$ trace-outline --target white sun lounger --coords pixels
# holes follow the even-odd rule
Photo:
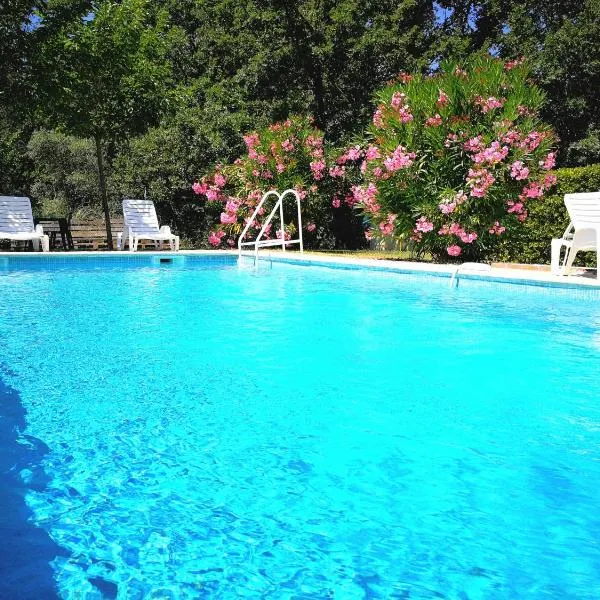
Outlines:
[[[564,200],[571,221],[561,239],[552,239],[551,254],[551,271],[555,274],[567,274],[572,265],[577,253],[581,251],[596,251],[598,260],[600,256],[600,192],[584,193],[566,194]],[[560,259],[560,253],[564,246],[565,252],[562,265]],[[600,269],[597,268],[597,276],[600,280]]]
[[[123,199],[124,232],[117,233],[117,247],[120,251],[124,249],[125,241],[128,241],[130,250],[137,251],[138,244],[140,240],[153,240],[157,246],[162,241],[168,241],[171,249],[175,251],[179,251],[179,237],[171,233],[170,226],[164,226],[160,227],[158,221],[154,204],[151,200],[137,199]]]
[[[34,222],[32,212],[30,199],[28,197],[6,196],[0,196],[0,239],[6,239],[14,241],[32,241],[35,250],[39,250],[40,241],[44,252],[49,252],[49,237],[43,233],[43,227],[40,225],[34,226]]]

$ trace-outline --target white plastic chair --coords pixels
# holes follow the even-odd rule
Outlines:
[[[43,227],[40,225],[34,226],[34,222],[32,212],[30,199],[27,197],[5,196],[0,196],[0,239],[6,239],[14,241],[32,241],[35,251],[39,250],[40,241],[44,252],[49,252],[49,237],[43,233]]]
[[[117,233],[117,246],[118,250],[123,250],[125,242],[127,239],[131,251],[137,251],[139,241],[143,239],[153,240],[158,248],[161,241],[168,241],[171,249],[175,251],[179,251],[179,236],[172,234],[169,226],[164,226],[160,227],[158,221],[154,204],[151,200],[137,199],[123,199],[124,232]]]
[[[551,252],[551,270],[553,274],[568,274],[578,251],[597,251],[597,261],[600,256],[600,191],[592,193],[578,193],[565,195],[564,201],[571,220],[561,239],[552,239]],[[562,265],[560,259],[560,253],[564,246],[565,252]],[[597,276],[600,280],[600,270],[597,263]]]

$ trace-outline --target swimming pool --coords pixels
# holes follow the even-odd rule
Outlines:
[[[544,289],[466,281],[452,290],[446,278],[272,263],[255,270],[227,256],[159,263],[148,258],[16,262],[0,272],[0,397],[1,525],[5,542],[0,553],[0,598],[299,598],[596,599],[600,596],[600,299]]]

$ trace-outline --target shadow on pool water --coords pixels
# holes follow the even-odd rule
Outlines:
[[[2,541],[0,545],[0,598],[39,599],[49,600],[59,597],[53,570],[50,563],[57,555],[67,555],[66,551],[56,544],[44,530],[35,526],[31,519],[32,513],[25,501],[26,492],[33,487],[37,490],[44,488],[48,481],[46,476],[36,477],[34,486],[25,484],[19,474],[21,470],[28,469],[35,473],[42,473],[41,461],[49,448],[38,439],[23,435],[26,413],[18,393],[9,388],[0,380],[0,534]]]

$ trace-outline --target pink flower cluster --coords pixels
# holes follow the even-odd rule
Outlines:
[[[440,89],[439,92],[438,100],[436,101],[436,105],[440,108],[442,108],[448,105],[449,101],[449,97],[448,96],[444,91]]]
[[[472,158],[476,164],[486,164],[492,166],[504,160],[509,152],[509,148],[506,146],[501,146],[498,141],[493,141],[490,146],[476,153]]]
[[[475,169],[469,169],[468,175],[466,183],[471,189],[470,195],[474,197],[485,198],[488,189],[495,181],[495,177],[488,172],[485,168],[478,167]]]
[[[501,225],[499,221],[495,221],[494,225],[489,228],[489,233],[493,235],[500,235],[505,231],[505,227]]]
[[[518,202],[511,201],[507,201],[507,208],[508,206],[507,212],[515,215],[519,221],[523,222],[527,217],[528,213],[522,201]]]
[[[397,217],[397,215],[390,213],[387,218],[387,220],[379,224],[379,228],[381,232],[384,236],[389,236],[393,234],[394,230],[394,223]]]
[[[442,117],[438,114],[436,113],[433,117],[429,117],[425,122],[425,126],[428,127],[437,127],[441,125],[443,121],[442,122]]]
[[[556,153],[552,152],[549,152],[543,161],[540,161],[539,164],[544,170],[549,170],[553,168],[555,166],[556,162]]]
[[[526,167],[522,161],[516,161],[511,165],[511,169],[510,176],[516,180],[522,180],[526,179],[529,175],[529,171],[528,167]]]
[[[454,235],[458,237],[463,243],[470,244],[479,238],[476,232],[466,232],[464,228],[458,223],[452,223],[449,225],[443,225],[438,232],[438,236]]]
[[[394,172],[399,170],[410,167],[413,163],[416,156],[415,152],[409,152],[400,144],[389,157],[384,160],[384,165],[388,172]]]
[[[407,104],[406,97],[405,93],[399,92],[395,92],[392,97],[391,102],[391,106],[397,111],[399,119],[403,123],[407,123],[412,121],[414,117]]]
[[[326,164],[324,160],[320,159],[310,163],[310,168],[312,173],[315,180],[321,180],[323,177],[323,173],[326,168]]]
[[[208,237],[208,241],[212,246],[216,247],[220,245],[222,238],[226,235],[225,231],[219,231],[215,232],[211,231]]]
[[[355,201],[355,203],[360,203],[365,211],[374,215],[378,213],[381,208],[376,199],[377,191],[377,187],[372,183],[370,183],[365,187],[357,185],[352,186],[351,190]]]
[[[475,104],[479,106],[482,109],[483,113],[487,113],[497,108],[502,108],[506,102],[506,98],[498,98],[491,96],[487,98],[484,98],[478,95],[475,99]]]

